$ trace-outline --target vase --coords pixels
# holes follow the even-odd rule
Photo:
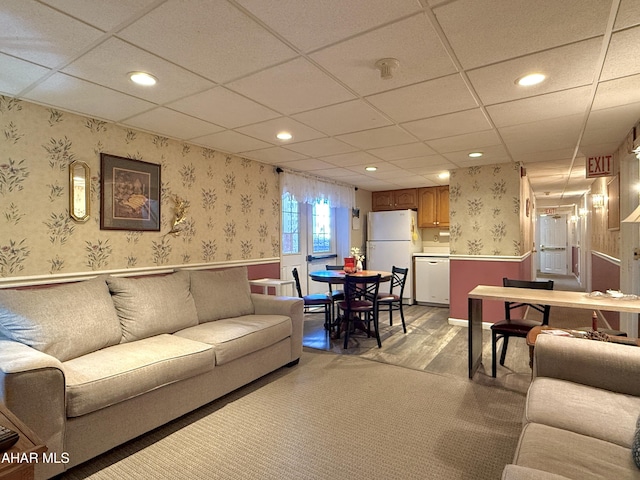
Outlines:
[[[357,272],[361,272],[363,269],[363,265],[361,260],[357,260],[356,269]]]

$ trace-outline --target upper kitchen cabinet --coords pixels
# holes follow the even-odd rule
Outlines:
[[[418,224],[419,228],[449,228],[449,186],[439,186],[437,187],[428,187],[418,189]]]
[[[418,189],[402,189],[400,190],[384,191],[372,192],[372,211],[378,211],[394,210],[417,209],[418,207]]]

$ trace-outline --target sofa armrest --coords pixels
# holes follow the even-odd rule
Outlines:
[[[47,446],[50,452],[62,452],[64,433],[66,423],[65,386],[63,367],[60,361],[53,357],[21,343],[0,338],[0,401],[25,424],[34,431]]]
[[[282,315],[290,317],[292,322],[292,334],[291,338],[292,344],[292,353],[291,362],[299,359],[302,353],[302,342],[304,314],[304,303],[301,298],[293,297],[274,296],[252,293],[251,296],[256,314],[273,315]]]
[[[548,335],[538,335],[534,351],[534,365],[533,374],[534,378],[539,376],[556,378],[611,391],[640,397],[640,383],[629,380],[635,378],[640,370],[640,347],[590,340]]]
[[[504,480],[569,480],[567,477],[531,468],[511,464],[507,464],[503,471],[501,479]]]

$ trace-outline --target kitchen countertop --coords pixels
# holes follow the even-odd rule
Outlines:
[[[414,254],[413,252],[413,257],[434,257],[447,258],[451,255],[449,253],[439,252],[415,252]]]

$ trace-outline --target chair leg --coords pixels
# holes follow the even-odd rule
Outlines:
[[[381,341],[379,331],[379,317],[376,312],[372,312],[374,325],[374,329],[377,342],[378,346],[378,348],[381,348]]]
[[[508,345],[509,336],[505,335],[503,337],[503,344],[500,359],[500,365],[504,366],[505,359]]]
[[[399,305],[399,310],[401,318],[403,329],[404,333],[406,334],[407,332],[404,315],[403,308],[402,300],[400,300]]]
[[[492,377],[495,378],[497,373],[496,357],[497,355],[497,336],[495,332],[492,332]]]
[[[351,315],[352,317],[351,312],[349,312],[345,311],[345,320],[346,320],[344,344],[344,349],[348,349],[348,340],[349,336],[350,326],[352,320]]]
[[[393,302],[389,302],[388,306],[389,312],[389,318],[390,326],[393,326]]]

